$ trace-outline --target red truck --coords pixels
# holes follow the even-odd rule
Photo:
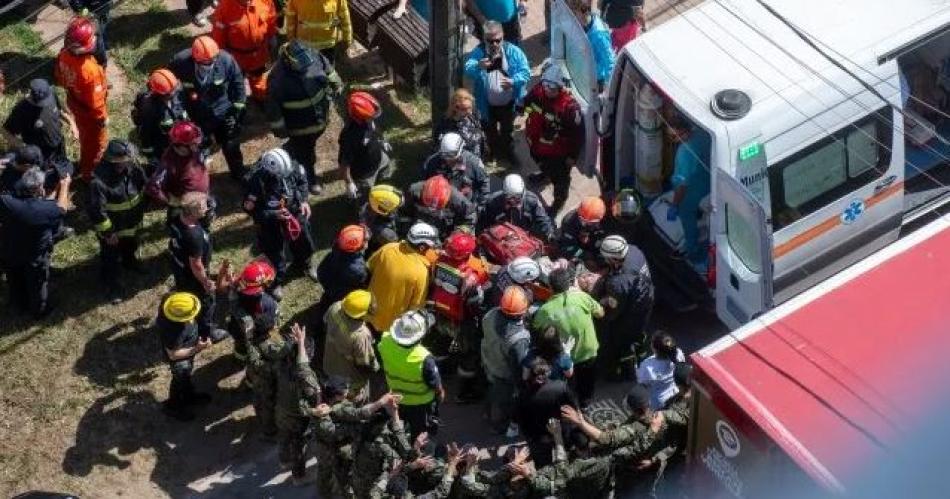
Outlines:
[[[871,477],[882,461],[894,455],[908,436],[935,413],[950,370],[946,354],[950,348],[950,222],[944,216],[693,354],[694,396],[689,440],[687,485],[695,498],[759,498],[794,491],[793,498],[851,494]]]

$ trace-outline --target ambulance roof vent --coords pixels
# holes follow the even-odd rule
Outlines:
[[[735,120],[740,119],[747,115],[751,108],[751,99],[745,92],[735,89],[725,89],[715,94],[710,104],[710,108],[713,114],[724,120]]]

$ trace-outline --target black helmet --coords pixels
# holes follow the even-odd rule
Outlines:
[[[640,216],[642,212],[642,205],[639,197],[637,193],[630,189],[624,189],[618,193],[613,202],[612,211],[614,217],[623,221],[630,222],[636,221]]]
[[[316,59],[311,48],[304,43],[296,39],[284,44],[281,49],[281,54],[291,68],[297,71],[302,71],[314,63]]]

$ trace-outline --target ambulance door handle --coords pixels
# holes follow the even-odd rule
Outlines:
[[[897,175],[892,175],[882,180],[877,184],[876,184],[874,188],[874,192],[877,193],[894,183],[897,178]]]
[[[737,290],[739,290],[739,284],[738,279],[735,274],[730,273],[730,283],[733,288]]]

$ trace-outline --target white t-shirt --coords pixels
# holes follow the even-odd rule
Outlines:
[[[637,382],[649,387],[651,399],[650,403],[652,409],[659,410],[663,408],[668,400],[679,392],[674,380],[675,363],[673,361],[657,359],[654,354],[641,362],[637,370]],[[685,362],[685,356],[681,349],[677,349],[676,362]]]

